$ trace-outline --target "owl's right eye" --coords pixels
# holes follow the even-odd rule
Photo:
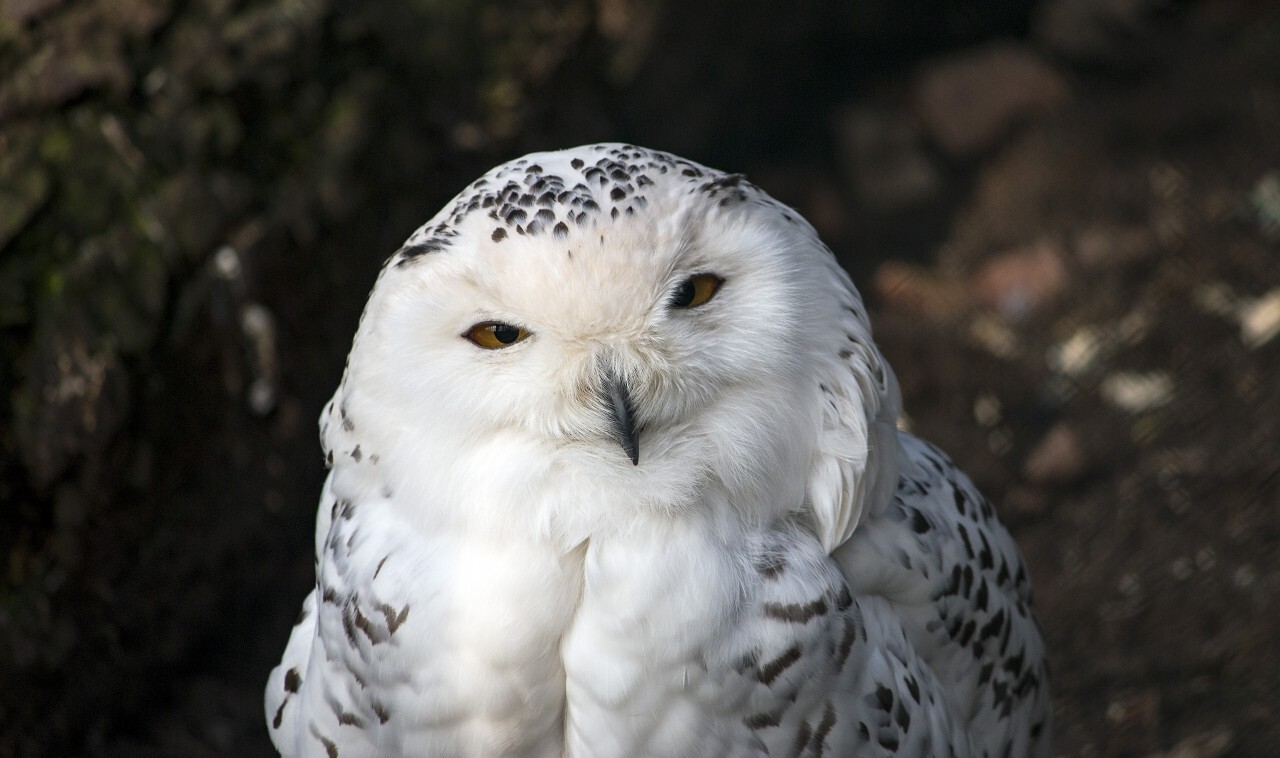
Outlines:
[[[680,284],[672,294],[669,302],[672,307],[685,309],[698,307],[709,301],[715,294],[724,280],[713,274],[704,273],[691,277]]]
[[[498,349],[508,347],[529,337],[528,331],[520,327],[500,322],[482,322],[471,327],[463,336],[476,345],[485,349]]]

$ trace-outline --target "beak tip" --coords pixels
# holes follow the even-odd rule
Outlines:
[[[639,458],[639,434],[636,428],[631,403],[630,393],[625,383],[610,373],[604,391],[605,399],[612,414],[612,434],[634,466],[638,466]]]
[[[624,452],[634,466],[638,466],[639,458],[639,435],[637,430],[630,428],[629,433],[623,432],[618,434],[618,441]]]

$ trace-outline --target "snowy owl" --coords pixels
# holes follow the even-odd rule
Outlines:
[[[329,469],[316,522],[316,582],[265,692],[266,719],[275,746],[286,756],[369,758],[376,756],[1044,756],[1050,747],[1045,648],[1031,608],[1029,581],[1016,545],[984,498],[943,453],[895,427],[900,403],[895,377],[872,341],[867,313],[847,275],[803,218],[744,180],[668,154],[627,145],[605,144],[531,155],[500,166],[470,185],[387,260],[366,305],[340,386],[320,418]]]

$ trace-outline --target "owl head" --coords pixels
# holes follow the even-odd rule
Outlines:
[[[341,386],[321,418],[322,437],[334,471],[332,485],[352,497],[385,497],[433,522],[482,523],[489,528],[531,529],[571,541],[599,529],[625,527],[632,515],[709,510],[719,517],[767,521],[791,511],[807,512],[829,548],[846,538],[864,507],[882,499],[897,444],[884,434],[898,413],[897,385],[870,337],[865,310],[848,278],[805,220],[743,179],[656,151],[617,143],[530,155],[498,167],[476,180],[387,260],[365,308]]]

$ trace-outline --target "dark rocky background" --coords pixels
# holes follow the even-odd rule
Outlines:
[[[742,172],[810,217],[871,300],[879,340],[902,378],[910,426],[953,453],[997,503],[1030,559],[1054,665],[1059,755],[1199,757],[1280,755],[1280,7],[1246,0],[863,0],[859,2],[552,0],[485,3],[462,0],[0,0],[0,601],[0,756],[270,756],[259,695],[311,578],[310,533],[322,472],[314,419],[336,382],[361,306],[382,259],[465,183],[495,163],[525,152],[600,140],[634,141]]]

